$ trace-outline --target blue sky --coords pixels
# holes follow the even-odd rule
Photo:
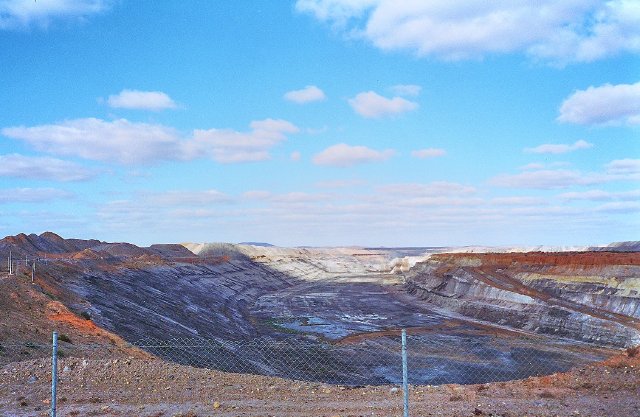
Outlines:
[[[143,243],[194,241],[265,241],[280,245],[579,245],[638,239],[640,204],[640,6],[639,0],[522,2],[349,0],[144,2],[127,0],[0,0],[0,235],[51,230],[64,236]]]

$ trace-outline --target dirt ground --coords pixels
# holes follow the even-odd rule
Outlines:
[[[258,376],[234,374],[182,366],[158,360],[137,359],[131,356],[112,359],[88,358],[64,358],[59,363],[58,416],[138,416],[142,417],[263,416],[331,417],[366,416],[402,416],[402,391],[395,386],[361,387],[352,388]],[[603,363],[580,368],[567,373],[509,382],[474,385],[412,386],[410,393],[410,415],[454,417],[481,416],[505,417],[542,416],[606,416],[627,417],[640,416],[640,354],[634,351],[613,358]],[[49,411],[50,385],[50,360],[38,359],[5,365],[0,370],[0,416],[47,416]]]

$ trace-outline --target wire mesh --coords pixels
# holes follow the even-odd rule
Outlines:
[[[164,340],[149,338],[139,340],[132,345],[165,360],[183,365],[235,373],[283,377],[288,379],[350,386],[400,384],[402,379],[401,345],[399,336],[387,336],[351,344],[334,344],[325,342],[294,339],[284,340],[260,339],[237,341],[195,338],[177,338]],[[473,384],[520,379],[566,371],[575,366],[604,359],[607,355],[592,347],[544,345],[525,340],[471,336],[467,337],[440,335],[410,335],[407,339],[408,370],[409,382],[414,385]],[[34,359],[51,357],[51,345],[44,342],[19,341],[13,342],[0,341],[0,365]],[[65,342],[64,338],[60,341],[59,352],[60,357],[82,357],[86,351],[99,351],[102,357],[117,357],[118,353],[108,346]]]
[[[401,363],[399,359],[399,344],[396,352],[380,349],[376,345],[340,346],[319,342],[297,341],[279,341],[260,339],[245,341],[224,341],[200,339],[173,339],[169,340],[143,339],[133,345],[164,359],[190,366],[215,369],[229,372],[273,376],[296,380],[355,386],[360,385],[380,385],[399,382],[401,378]]]
[[[333,344],[319,341],[258,339],[246,341],[236,341],[201,339],[178,339],[162,340],[146,338],[133,344],[161,358],[181,364],[195,367],[215,369],[228,372],[274,376],[290,379],[352,386],[371,385],[400,384],[402,380],[402,369],[400,337],[387,336],[351,344]],[[520,379],[566,371],[575,365],[603,358],[595,353],[590,354],[580,349],[559,349],[555,346],[534,344],[526,340],[509,340],[472,336],[451,338],[445,335],[409,335],[407,345],[409,383],[416,385],[473,384]]]

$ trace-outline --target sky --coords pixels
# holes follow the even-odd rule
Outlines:
[[[640,239],[640,0],[443,1],[355,0],[240,1],[0,0],[0,235],[52,231],[64,236],[146,244],[180,242],[266,242],[283,246],[593,245]]]

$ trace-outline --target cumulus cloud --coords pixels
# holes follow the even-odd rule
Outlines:
[[[481,57],[493,53],[525,52],[535,58],[562,64],[573,61],[588,62],[626,51],[635,52],[640,51],[640,5],[635,0],[614,0],[605,2],[544,0],[536,2],[479,2],[470,0],[453,2],[445,0],[400,2],[392,0],[298,0],[296,7],[298,11],[310,14],[322,21],[329,22],[351,36],[363,38],[382,50],[410,50],[420,56],[434,56],[451,60]]]
[[[82,19],[94,14],[100,13],[108,8],[112,2],[111,0],[40,0],[36,1],[24,0],[0,0],[0,29],[9,29],[24,28],[34,25],[42,27],[46,27],[55,19]]]
[[[411,85],[396,85],[391,87],[391,91],[395,94],[401,96],[418,96],[423,88],[419,85],[415,85],[409,84]]]
[[[314,85],[309,85],[302,89],[290,91],[284,94],[285,99],[299,104],[303,104],[316,101],[321,101],[327,98],[326,97],[324,92],[321,89]]]
[[[136,109],[157,111],[167,109],[173,109],[177,107],[176,103],[164,92],[156,91],[147,91],[129,90],[125,89],[116,95],[110,95],[107,100],[107,103],[110,107],[115,108]]]
[[[347,100],[351,106],[357,113],[366,118],[378,118],[386,116],[398,114],[414,110],[418,108],[418,104],[400,97],[394,97],[390,99],[382,96],[372,91],[358,93],[354,98]]]
[[[572,144],[545,144],[532,148],[526,148],[525,152],[529,153],[544,154],[561,154],[583,149],[587,149],[593,147],[593,144],[587,142],[583,140],[579,140]]]
[[[62,190],[51,188],[15,188],[11,189],[0,189],[0,204],[19,203],[35,203],[46,202],[59,199],[63,199],[73,197],[72,193]]]
[[[2,129],[2,134],[8,137],[22,140],[33,146],[37,150],[59,155],[80,157],[85,159],[117,162],[125,164],[145,163],[160,159],[173,159],[179,152],[179,145],[177,131],[164,126],[130,122],[124,119],[109,121],[93,118],[67,120],[58,124],[43,125],[31,127],[11,127]]]
[[[227,163],[248,162],[266,160],[270,158],[269,150],[286,139],[286,134],[296,133],[300,130],[291,123],[283,120],[267,119],[265,120],[251,122],[250,126],[252,130],[248,132],[240,132],[228,129],[195,130],[191,141],[185,142],[186,157],[191,160],[205,155],[220,163]]]
[[[358,164],[364,163],[385,161],[395,155],[395,151],[391,149],[381,150],[376,150],[363,146],[353,146],[341,143],[329,147],[313,157],[313,162],[318,165],[322,165],[342,167],[349,167]]]
[[[446,151],[444,149],[434,148],[425,148],[427,149],[415,150],[410,153],[414,157],[421,159],[433,158],[442,156],[446,155]]]
[[[586,125],[635,125],[640,124],[640,81],[633,84],[621,84],[615,85],[607,84],[597,87],[591,86],[585,90],[578,90],[566,99],[561,105],[558,121],[562,122]]]
[[[125,119],[109,121],[93,118],[71,120],[56,124],[29,127],[21,126],[1,129],[3,135],[26,142],[38,150],[55,154],[131,165],[156,162],[162,160],[190,160],[208,157],[218,162],[227,163],[264,160],[270,158],[269,149],[286,139],[286,134],[298,132],[298,128],[288,121],[269,119],[251,122],[249,132],[242,132],[230,129],[195,130],[191,137],[182,138],[176,130],[162,125],[131,122]]]
[[[87,180],[95,176],[95,172],[74,163],[58,159],[47,157],[33,157],[16,154],[10,154],[6,155],[0,155],[0,176],[43,180],[64,181],[80,181]]]

